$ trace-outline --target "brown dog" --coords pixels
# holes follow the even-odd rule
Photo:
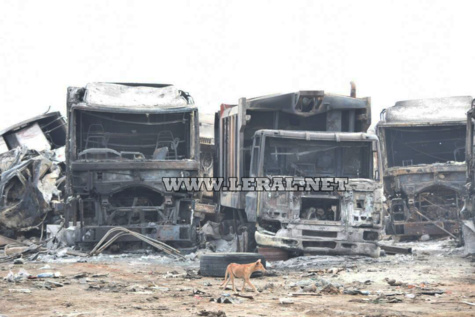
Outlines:
[[[240,264],[232,263],[228,265],[226,271],[223,283],[220,285],[223,286],[223,284],[225,289],[230,280],[232,283],[232,288],[234,292],[236,291],[235,287],[234,278],[243,278],[244,282],[243,281],[243,286],[241,291],[244,291],[246,283],[251,286],[255,293],[257,290],[254,285],[250,281],[250,277],[253,272],[258,271],[264,272],[266,271],[264,267],[261,262],[261,258],[255,262],[247,264]]]

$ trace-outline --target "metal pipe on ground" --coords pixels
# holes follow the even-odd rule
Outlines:
[[[99,254],[102,252],[114,242],[119,238],[125,235],[131,235],[144,242],[149,244],[154,247],[170,255],[174,256],[178,258],[185,258],[181,254],[179,250],[175,249],[160,241],[151,238],[141,234],[127,229],[122,227],[116,227],[109,230],[89,253],[90,256]],[[114,233],[118,233],[112,237],[108,240],[109,236]]]

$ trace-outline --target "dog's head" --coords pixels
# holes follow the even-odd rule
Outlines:
[[[261,262],[261,259],[258,259],[255,263],[254,271],[260,271],[264,272],[266,271],[265,268]]]

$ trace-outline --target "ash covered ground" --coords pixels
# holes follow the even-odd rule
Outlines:
[[[348,316],[352,315],[377,316],[473,316],[475,312],[475,285],[473,257],[464,257],[462,249],[457,247],[452,240],[444,239],[435,241],[399,243],[393,245],[413,248],[413,254],[400,254],[374,258],[355,256],[306,256],[268,263],[266,272],[263,276],[251,279],[260,292],[255,293],[248,289],[243,292],[233,292],[229,287],[225,290],[221,289],[222,278],[199,276],[200,257],[205,251],[190,254],[181,260],[153,252],[138,252],[118,255],[104,254],[92,257],[70,256],[65,250],[50,254],[39,255],[36,260],[1,264],[0,269],[4,278],[1,282],[0,313],[5,316],[226,316]],[[240,290],[242,283],[240,279],[237,285]]]

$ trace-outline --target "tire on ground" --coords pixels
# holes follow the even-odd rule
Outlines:
[[[256,262],[259,258],[265,268],[266,266],[266,260],[264,256],[260,254],[256,253],[214,253],[212,254],[205,254],[200,257],[200,274],[203,276],[221,277],[224,278],[225,272],[227,267],[230,263],[245,264]],[[252,276],[257,276],[262,275],[262,272],[255,272]]]

